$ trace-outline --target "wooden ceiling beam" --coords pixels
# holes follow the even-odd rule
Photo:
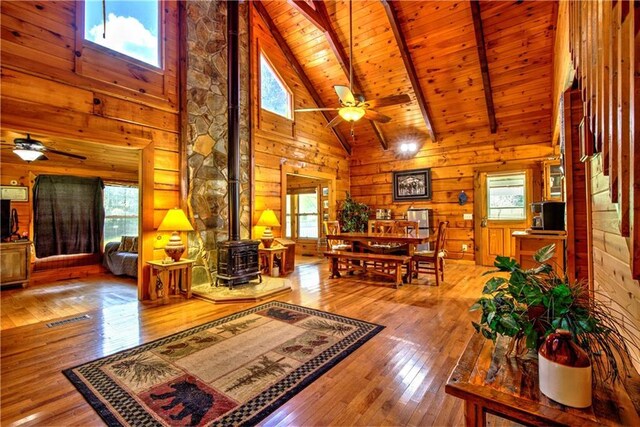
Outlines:
[[[406,40],[400,26],[397,11],[392,1],[388,0],[382,0],[383,5],[393,32],[410,81],[422,114],[423,118],[428,130],[429,135],[433,142],[437,142],[437,136],[433,124],[426,99],[421,87],[414,64],[412,60]]]
[[[321,32],[326,32],[326,22],[321,15],[304,0],[288,0],[288,3],[301,13],[308,20],[316,26]]]
[[[325,36],[346,77],[349,82],[350,71],[349,73],[350,63],[350,58],[340,43],[337,34],[331,25],[329,15],[323,0],[313,0],[316,11],[321,20]],[[373,121],[369,121],[373,131],[384,150],[388,150],[388,143],[384,138],[378,126]],[[354,94],[360,94],[364,96],[361,83],[355,74],[352,74],[351,88]],[[299,2],[294,2],[293,6],[297,8]],[[298,10],[305,15],[299,8]]]
[[[271,18],[263,4],[259,1],[255,1],[250,3],[252,3],[261,17],[288,61],[313,99],[317,107],[322,108],[326,107],[313,85],[306,75],[303,68],[296,58],[291,49]],[[347,153],[351,155],[352,149],[350,145],[339,131],[334,127],[330,128]],[[326,110],[321,112],[328,124],[333,119]]]
[[[481,71],[485,98],[487,112],[490,128],[492,134],[496,133],[497,129],[497,124],[491,86],[484,38],[482,21],[479,0],[470,0],[471,9],[477,48]]]

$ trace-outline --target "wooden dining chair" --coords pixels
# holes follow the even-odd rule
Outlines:
[[[342,240],[336,239],[331,239],[327,238],[327,246],[329,250],[347,250],[351,251],[352,247],[351,243]],[[330,234],[340,234],[340,228],[339,221],[323,221],[323,225],[325,236],[327,236]]]
[[[429,274],[435,274],[436,278],[436,286],[439,286],[440,281],[444,281],[444,265],[446,230],[449,223],[447,220],[439,223],[436,239],[435,250],[431,251],[417,251],[412,255],[413,271],[416,276],[421,272]]]
[[[419,228],[419,221],[397,220],[394,225],[394,233],[400,233],[405,234],[411,236],[418,236]]]

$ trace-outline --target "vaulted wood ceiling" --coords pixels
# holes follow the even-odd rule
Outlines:
[[[481,1],[474,4],[480,13],[474,26],[472,2],[466,1],[388,1],[396,14],[400,35],[404,38],[420,87],[424,94],[436,139],[458,144],[472,143],[475,135],[485,139],[491,131],[487,102],[492,101],[495,112],[495,125],[500,133],[507,131],[516,138],[551,137],[553,46],[558,3],[551,1]],[[383,3],[378,0],[359,0],[353,2],[353,71],[367,100],[405,93],[410,95],[411,103],[381,108],[379,112],[392,117],[392,122],[378,126],[385,140],[391,145],[410,140],[424,143],[432,140],[402,57],[402,43],[396,39]],[[304,15],[294,1],[266,0],[262,3],[326,106],[339,106],[333,85],[348,85],[348,78],[328,40],[327,36]],[[305,1],[312,11],[324,7],[341,48],[348,53],[349,29],[348,1]],[[355,124],[355,139],[351,138],[348,123],[339,124],[339,130],[353,146],[380,143],[368,121],[363,119]],[[482,28],[487,73],[484,82],[477,40],[478,22]],[[309,98],[296,106],[314,107],[313,100]],[[317,115],[319,121],[323,120],[319,113],[296,113]]]

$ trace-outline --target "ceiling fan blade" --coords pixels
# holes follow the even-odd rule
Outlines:
[[[411,98],[406,94],[402,94],[398,95],[395,95],[368,101],[365,103],[368,104],[369,108],[377,108],[407,103],[411,101]]]
[[[84,156],[74,154],[60,151],[48,148],[47,147],[46,151],[52,153],[69,157],[81,160],[86,160],[86,157]]]
[[[356,100],[354,96],[349,87],[345,86],[337,85],[334,88],[342,104],[347,105],[356,105]]]
[[[340,109],[338,108],[304,108],[302,109],[296,109],[293,111],[298,112],[306,112],[325,111],[335,111]]]
[[[328,128],[337,126],[337,125],[343,121],[342,117],[340,115],[336,115],[326,126]]]
[[[372,120],[383,123],[388,123],[392,119],[389,117],[372,110],[367,109],[365,112],[364,117],[370,120]]]
[[[39,161],[43,160],[47,161],[45,160],[49,160],[47,156],[43,154],[37,159],[35,159]]]

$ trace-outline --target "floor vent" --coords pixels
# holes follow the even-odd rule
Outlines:
[[[78,316],[62,320],[51,322],[46,324],[47,327],[50,328],[61,326],[66,324],[84,320],[89,319],[90,319],[90,316],[85,314],[85,315]]]

